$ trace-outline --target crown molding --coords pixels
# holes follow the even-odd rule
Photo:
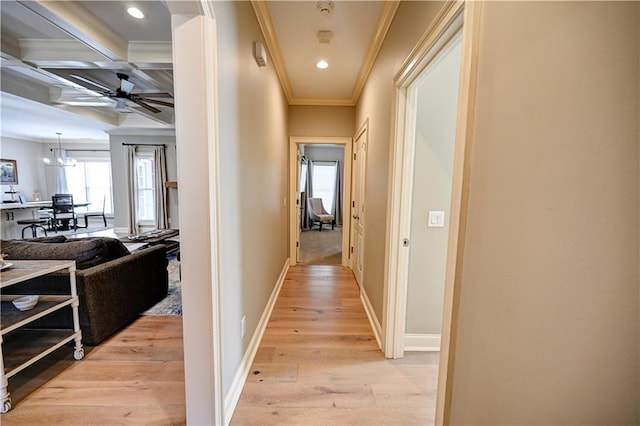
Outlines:
[[[289,105],[293,100],[292,92],[288,76],[279,45],[270,12],[266,1],[251,0],[252,7],[264,37],[266,45],[283,90]]]
[[[355,83],[351,98],[330,99],[312,98],[295,98],[293,94],[284,62],[267,2],[263,0],[250,0],[253,8],[277,74],[289,105],[304,106],[352,106],[356,104],[390,27],[400,2],[396,0],[392,1],[385,1],[374,33]]]
[[[289,105],[302,106],[353,106],[356,104],[350,99],[342,99],[336,98],[332,99],[312,98],[293,98],[289,104]]]
[[[354,106],[357,102],[377,57],[386,37],[395,16],[400,1],[385,1],[378,22],[375,33],[371,40],[364,60],[358,76],[354,85],[354,89],[352,95],[352,102]]]

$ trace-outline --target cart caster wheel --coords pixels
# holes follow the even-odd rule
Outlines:
[[[77,349],[79,350],[74,350],[74,352],[73,356],[75,360],[79,360],[83,359],[84,355],[84,349]]]
[[[4,414],[11,410],[12,406],[10,398],[3,403],[1,408],[0,413]]]

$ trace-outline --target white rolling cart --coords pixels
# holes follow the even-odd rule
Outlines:
[[[0,322],[0,413],[7,413],[11,408],[11,400],[8,390],[8,379],[19,372],[71,341],[75,340],[74,359],[79,360],[84,357],[79,324],[78,307],[79,303],[76,288],[75,261],[59,260],[12,260],[5,263],[5,268],[0,273],[0,301],[1,305]],[[69,272],[70,290],[69,295],[40,295],[37,304],[30,310],[20,311],[12,303],[13,299],[25,296],[5,294],[10,291],[9,287],[28,280],[65,269]],[[71,306],[73,318],[73,329],[31,329],[27,326],[32,322],[67,306]]]

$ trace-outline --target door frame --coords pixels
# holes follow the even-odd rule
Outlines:
[[[297,153],[300,144],[309,145],[344,145],[344,156],[343,161],[344,165],[343,184],[343,217],[346,210],[345,206],[350,206],[351,200],[351,161],[345,161],[351,158],[352,154],[352,137],[317,137],[291,136],[289,144],[289,221],[289,258],[290,266],[295,266],[297,263],[297,228],[298,226],[296,209],[299,204],[299,194],[296,194],[297,182],[299,176],[297,176]],[[350,220],[343,220],[342,237],[342,258],[341,262],[342,266],[348,266],[348,256],[350,225]]]
[[[396,93],[395,125],[391,149],[389,194],[387,214],[387,259],[383,308],[384,340],[383,348],[386,358],[399,358],[403,356],[406,321],[406,308],[409,252],[403,245],[403,239],[409,238],[410,220],[410,210],[412,179],[411,171],[414,157],[416,111],[412,104],[415,100],[413,84],[422,74],[426,67],[455,34],[462,30],[462,48],[452,183],[452,191],[443,312],[440,358],[437,391],[435,425],[448,424],[451,399],[459,301],[468,203],[470,164],[475,97],[480,21],[482,2],[466,2],[448,1],[443,7],[395,76],[394,81]]]

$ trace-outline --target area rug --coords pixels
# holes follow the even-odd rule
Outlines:
[[[316,229],[303,231],[300,236],[301,241],[300,254],[297,262],[308,264],[340,264],[342,259],[342,227],[336,227],[333,231],[329,225],[320,232]]]
[[[169,281],[168,295],[164,299],[148,310],[142,314],[144,315],[173,316],[182,316],[181,284],[180,275],[180,262],[175,257],[171,257],[168,267]]]

